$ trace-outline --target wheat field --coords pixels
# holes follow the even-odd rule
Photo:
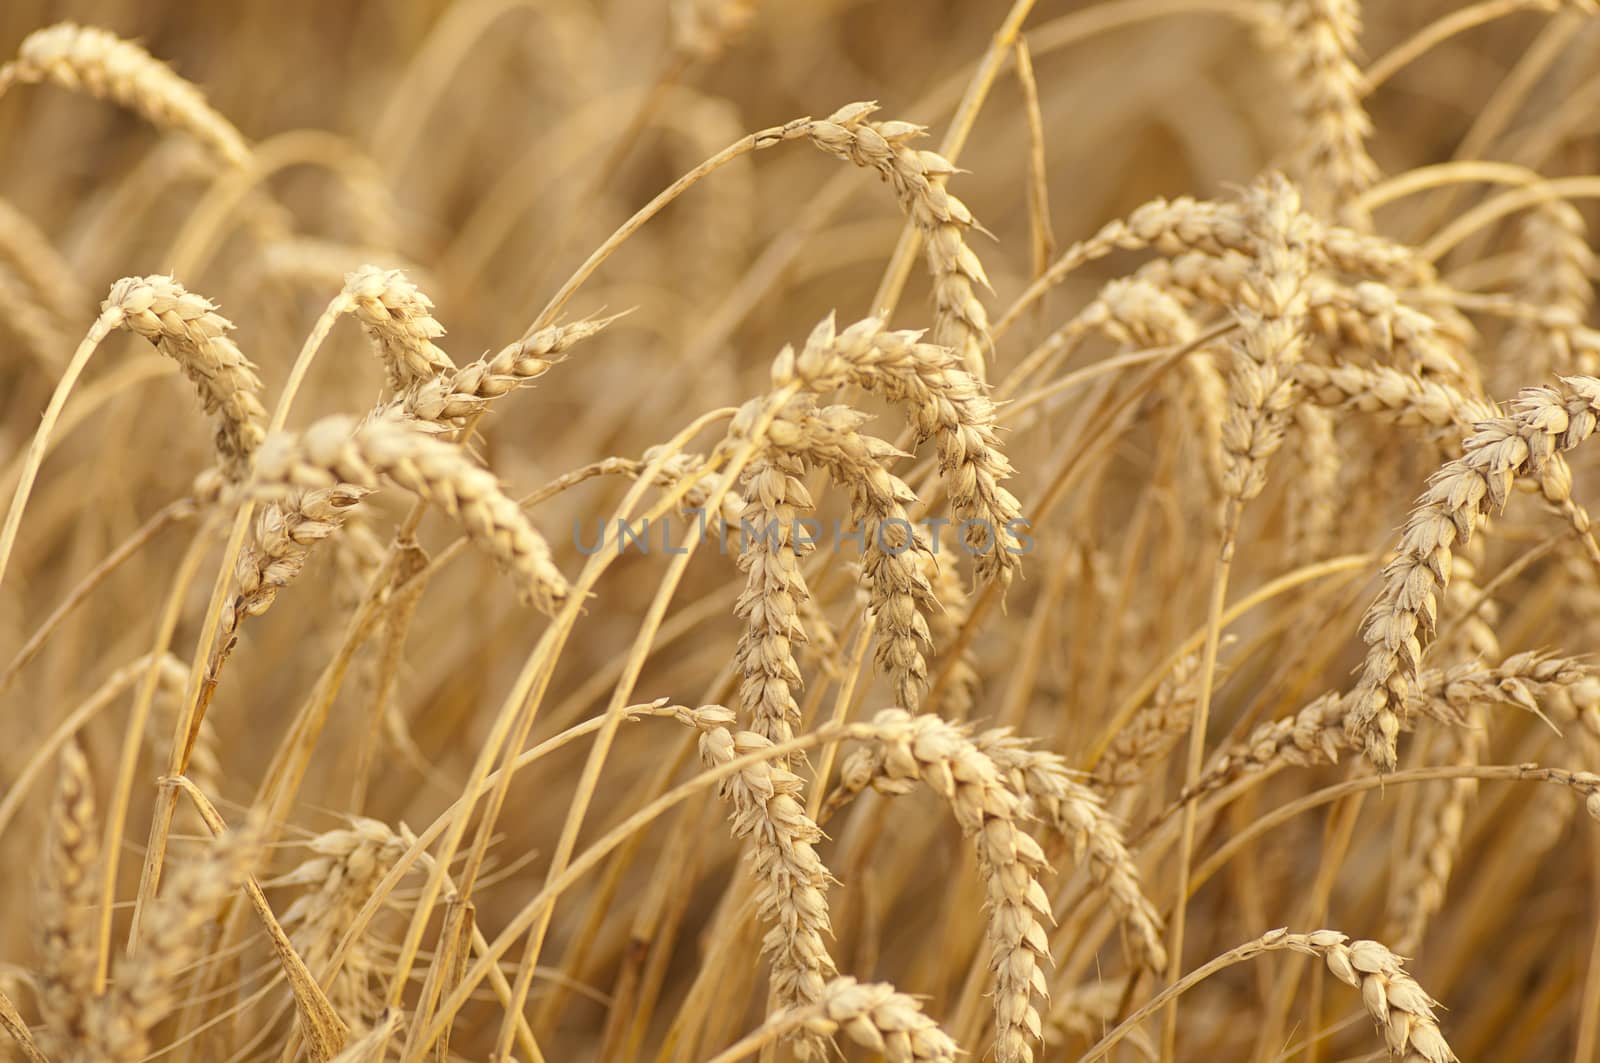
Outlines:
[[[1600,11],[1588,0],[1147,0],[960,2],[645,0],[7,0],[0,13],[0,1059],[39,1061],[919,1061],[1600,1060],[1600,551],[1590,514],[1600,460],[1600,330],[1591,328],[1600,161]]]

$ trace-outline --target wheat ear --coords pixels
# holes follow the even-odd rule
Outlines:
[[[1020,825],[1026,814],[1022,795],[1008,785],[1006,774],[962,729],[932,715],[914,716],[901,709],[887,709],[873,717],[868,745],[848,758],[841,770],[841,786],[854,792],[869,786],[886,793],[905,793],[920,780],[949,803],[960,826],[976,847],[979,867],[987,885],[988,928],[995,974],[996,1059],[1004,1063],[1033,1060],[1033,1045],[1043,1034],[1037,1002],[1048,997],[1044,970],[1051,960],[1044,923],[1051,917],[1048,899],[1038,880],[1047,867],[1042,848]]]
[[[524,598],[550,614],[566,599],[570,586],[555,565],[546,541],[532,526],[514,501],[503,493],[493,475],[474,462],[459,446],[442,441],[401,421],[379,417],[357,424],[352,418],[337,416],[324,419],[298,435],[283,433],[264,444],[255,466],[255,490],[266,494],[294,487],[326,489],[348,484],[375,490],[384,475],[426,500],[441,505],[483,549],[517,575]]]
[[[1284,11],[1284,47],[1291,60],[1293,85],[1302,141],[1299,176],[1316,191],[1316,206],[1325,212],[1354,212],[1354,201],[1378,179],[1379,171],[1364,145],[1374,126],[1360,103],[1365,89],[1362,73],[1353,56],[1361,28],[1358,0],[1290,0]],[[1365,227],[1365,216],[1351,218],[1353,223]]]
[[[114,284],[103,306],[101,317],[146,339],[162,353],[175,360],[199,390],[207,411],[218,415],[216,447],[231,478],[241,477],[265,434],[266,414],[260,399],[262,384],[254,368],[227,334],[235,327],[219,314],[211,302],[189,291],[168,275],[123,278]]]
[[[51,812],[51,838],[39,895],[40,974],[38,1000],[50,1036],[46,1043],[65,1047],[79,1043],[84,1033],[85,1012],[93,999],[96,962],[96,877],[99,829],[96,818],[93,784],[89,765],[76,740],[67,740],[59,756],[59,778]]]
[[[954,1063],[961,1055],[958,1045],[923,1013],[916,1000],[885,983],[863,983],[845,976],[828,982],[817,1000],[805,1006],[786,1008],[772,1013],[762,1027],[716,1057],[711,1063],[733,1063],[776,1039],[802,1031],[816,1036],[832,1038],[840,1033],[891,1063]]]
[[[772,926],[763,937],[763,951],[769,958],[774,996],[781,1007],[803,1006],[824,1001],[828,982],[838,973],[825,941],[831,934],[826,891],[834,881],[814,849],[823,834],[806,813],[803,799],[804,781],[779,763],[760,759],[726,780],[720,793],[732,805],[734,837],[750,839],[752,873],[756,879],[759,914]],[[769,739],[752,732],[731,732],[736,714],[718,705],[680,712],[680,720],[700,730],[699,752],[706,765],[715,767],[772,745]],[[821,1056],[825,1032],[803,1032],[796,1048],[802,1059]]]
[[[100,28],[65,22],[36,31],[23,40],[16,59],[0,68],[0,95],[11,82],[36,83],[48,80],[62,86],[112,100],[132,110],[158,127],[180,130],[195,138],[229,167],[245,167],[251,160],[251,149],[236,128],[206,102],[200,90],[137,45]]]
[[[1014,470],[999,446],[993,405],[981,383],[962,368],[957,357],[945,348],[919,342],[917,333],[886,331],[881,322],[871,317],[839,331],[831,315],[816,327],[799,353],[786,349],[775,362],[772,375],[775,387],[797,382],[813,392],[824,393],[851,383],[905,406],[920,440],[937,440],[940,468],[957,517],[962,523],[965,548],[975,555],[975,569],[980,579],[1008,583],[1019,568],[1023,547],[1017,533],[1023,525],[1020,502],[1001,484]]]
[[[997,768],[1011,777],[1013,789],[1028,796],[1032,811],[1070,841],[1076,860],[1087,860],[1090,875],[1108,894],[1113,909],[1122,921],[1133,961],[1157,973],[1168,964],[1161,917],[1143,890],[1138,867],[1123,841],[1122,832],[1104,808],[1100,796],[1071,778],[1062,756],[1030,748],[1029,743],[1002,729],[978,735],[975,745],[993,760]]]
[[[1511,415],[1482,422],[1466,441],[1464,454],[1435,472],[1424,495],[1409,517],[1394,560],[1385,567],[1383,589],[1364,619],[1361,632],[1369,650],[1346,723],[1352,739],[1361,742],[1379,770],[1392,770],[1396,761],[1396,741],[1407,711],[1407,699],[1416,686],[1425,644],[1434,632],[1439,597],[1448,584],[1454,545],[1470,541],[1479,519],[1504,508],[1513,482],[1520,476],[1544,480],[1559,453],[1574,448],[1592,434],[1600,407],[1600,380],[1589,377],[1564,378],[1559,388],[1526,388],[1512,404]]]
[[[432,316],[433,302],[398,270],[387,270],[371,265],[365,265],[347,275],[343,291],[384,365],[389,388],[398,395],[456,369],[454,362],[432,341],[445,333],[444,327]]]
[[[870,120],[877,104],[857,101],[840,109],[826,119],[807,123],[804,132],[815,146],[837,157],[875,171],[892,187],[906,214],[923,233],[927,260],[932,274],[936,309],[935,342],[953,348],[965,370],[981,383],[985,378],[985,361],[990,343],[988,315],[976,291],[990,287],[980,261],[969,245],[967,235],[976,224],[968,208],[945,188],[956,167],[935,152],[913,149],[910,142],[926,133],[923,127],[903,121],[878,122]]]

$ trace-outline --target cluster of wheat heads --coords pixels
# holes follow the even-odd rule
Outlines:
[[[1600,551],[1586,506],[1600,456],[1600,331],[1591,327],[1600,18],[1581,0],[1356,6],[1355,0],[1103,0],[1093,4],[644,3],[11,0],[0,17],[0,599],[0,1059],[79,1061],[787,1060],[1600,1059]]]

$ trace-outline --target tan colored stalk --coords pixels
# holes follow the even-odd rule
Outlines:
[[[16,59],[0,67],[0,96],[11,83],[36,83],[47,81],[109,100],[131,109],[159,128],[180,130],[195,138],[226,166],[244,168],[251,160],[250,148],[236,128],[206,103],[201,92],[139,46],[102,29],[64,22],[36,31],[23,40]]]
[[[979,869],[987,884],[988,935],[994,958],[995,1056],[1002,1063],[1033,1060],[1033,1046],[1043,1034],[1037,1003],[1046,997],[1044,968],[1050,963],[1044,921],[1050,918],[1049,901],[1038,881],[1048,866],[1037,842],[1020,826],[1026,814],[1022,796],[1007,784],[1007,773],[962,730],[932,715],[914,716],[900,709],[887,709],[874,716],[870,744],[847,759],[841,771],[842,786],[858,792],[868,786],[888,794],[908,793],[919,780],[949,802],[959,825],[976,846]],[[1063,806],[1062,813],[1069,821],[1075,819]],[[1081,824],[1068,828],[1077,834]]]
[[[375,490],[384,475],[451,514],[480,546],[518,576],[524,598],[548,613],[558,609],[570,590],[565,578],[555,566],[548,545],[488,471],[477,465],[461,449],[390,418],[376,418],[356,425],[349,417],[327,418],[299,434],[274,436],[257,458],[253,489],[261,494],[298,486],[324,490],[345,483]]]
[[[1281,446],[1297,395],[1291,368],[1301,359],[1305,343],[1304,324],[1307,312],[1306,279],[1310,270],[1314,226],[1300,210],[1299,192],[1283,177],[1271,174],[1251,189],[1246,200],[1254,256],[1249,276],[1259,304],[1234,310],[1240,326],[1230,378],[1229,411],[1222,428],[1224,448],[1222,534],[1213,580],[1195,715],[1190,732],[1184,787],[1190,790],[1201,775],[1226,595],[1242,509],[1265,488],[1267,464]],[[1199,808],[1192,801],[1184,808],[1174,915],[1171,926],[1168,980],[1175,985],[1181,974],[1190,869]],[[1163,1051],[1170,1056],[1177,1037],[1178,1017],[1175,997],[1164,1027]]]

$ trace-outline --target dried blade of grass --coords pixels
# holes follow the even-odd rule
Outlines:
[[[0,1030],[4,1030],[11,1038],[21,1052],[27,1063],[49,1063],[47,1057],[42,1053],[32,1035],[31,1031],[14,1004],[4,992],[0,989]]]
[[[242,884],[282,967],[295,1000],[300,1021],[300,1030],[316,1063],[325,1063],[343,1050],[349,1034],[348,1028],[338,1015],[283,929],[254,875],[244,874]],[[166,784],[181,790],[188,796],[215,839],[223,839],[231,832],[210,800],[188,777],[180,775],[166,780]]]
[[[69,89],[79,89],[97,97],[108,98],[134,111],[159,128],[180,130],[195,138],[227,167],[245,167],[252,157],[248,144],[230,122],[207,104],[201,92],[139,46],[102,29],[64,22],[36,31],[23,40],[16,59],[0,67],[0,96],[11,83],[37,83],[48,80]]]

